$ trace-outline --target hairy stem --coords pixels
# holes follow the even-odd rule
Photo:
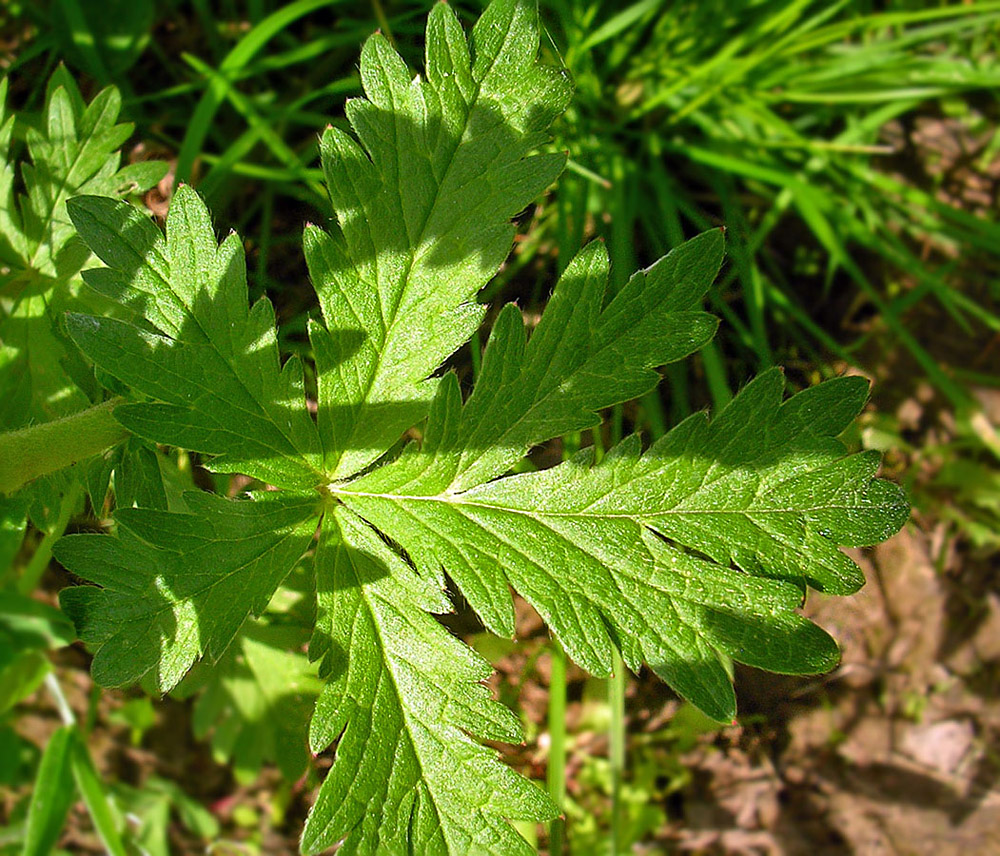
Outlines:
[[[12,493],[32,480],[52,473],[104,451],[127,437],[129,432],[113,418],[113,409],[122,402],[122,398],[114,398],[96,406],[60,419],[0,434],[0,493]]]

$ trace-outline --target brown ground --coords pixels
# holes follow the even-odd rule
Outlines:
[[[813,599],[806,611],[842,642],[844,654],[841,669],[821,679],[780,681],[757,673],[740,676],[742,704],[762,714],[763,723],[735,729],[691,752],[691,763],[704,774],[685,799],[685,819],[670,838],[678,850],[713,853],[812,854],[1000,854],[1000,792],[994,788],[1000,719],[994,676],[1000,659],[1000,601],[992,592],[982,599],[982,615],[969,614],[966,581],[935,570],[930,539],[914,527],[858,559],[869,582],[853,599]]]

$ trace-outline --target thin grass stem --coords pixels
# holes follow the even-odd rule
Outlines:
[[[550,740],[547,779],[548,793],[558,807],[563,810],[566,791],[566,768],[567,746],[566,721],[567,689],[567,658],[563,648],[557,639],[553,639],[550,646],[551,658],[551,668],[549,692],[548,727]],[[563,813],[549,824],[549,856],[562,856],[565,851],[566,819]]]

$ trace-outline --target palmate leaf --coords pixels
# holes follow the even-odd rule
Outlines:
[[[316,427],[305,408],[302,365],[296,358],[279,363],[273,306],[263,298],[248,309],[245,258],[242,242],[233,232],[219,245],[215,239],[207,209],[190,186],[178,189],[168,212],[166,236],[136,209],[103,197],[77,197],[68,206],[77,230],[108,267],[87,272],[86,283],[144,318],[144,327],[116,319],[70,314],[67,325],[75,342],[101,369],[157,403],[126,404],[115,411],[116,419],[142,438],[218,456],[213,466],[222,471],[240,471],[280,487],[310,489],[322,475]]]
[[[898,530],[909,513],[899,488],[873,478],[879,457],[864,454],[847,457],[836,437],[864,401],[868,383],[853,377],[831,382],[799,394],[780,406],[782,375],[774,369],[747,386],[712,423],[696,414],[642,454],[638,436],[626,439],[595,466],[591,449],[550,470],[504,478],[455,494],[448,482],[465,449],[451,442],[460,433],[464,415],[456,384],[444,385],[433,410],[423,448],[410,447],[398,461],[336,489],[336,495],[373,525],[388,532],[427,573],[443,566],[488,627],[498,634],[513,634],[509,586],[521,593],[541,614],[574,659],[593,674],[609,675],[615,643],[633,671],[644,661],[679,692],[716,719],[727,722],[735,713],[735,698],[718,652],[744,663],[779,672],[803,675],[827,670],[837,664],[837,648],[830,636],[794,612],[802,599],[801,579],[832,593],[848,594],[864,583],[859,570],[835,545],[875,543]]]
[[[485,853],[530,853],[530,848],[502,818],[549,819],[557,812],[542,791],[507,767],[469,736],[514,742],[521,739],[519,722],[508,710],[492,700],[483,682],[492,670],[478,655],[449,635],[424,609],[441,596],[411,570],[366,524],[343,506],[326,515],[317,560],[318,589],[328,608],[316,631],[324,637],[320,647],[327,657],[328,682],[317,704],[309,741],[317,752],[339,737],[336,760],[321,789],[302,838],[303,852],[317,853],[345,838],[344,853]]]
[[[868,386],[856,379],[833,380],[782,402],[783,377],[774,370],[751,382],[715,420],[694,415],[648,449],[631,436],[598,460],[591,450],[551,470],[512,476],[506,473],[534,444],[600,424],[598,410],[646,393],[659,380],[655,368],[690,354],[711,339],[717,322],[698,308],[722,261],[722,233],[713,231],[680,246],[604,301],[609,261],[601,243],[590,244],[568,267],[530,338],[515,306],[504,308],[496,320],[475,387],[464,403],[454,374],[433,375],[483,318],[474,296],[501,264],[513,237],[509,219],[552,180],[563,158],[530,154],[570,91],[562,74],[536,65],[538,29],[529,0],[494,0],[467,40],[447,5],[436,3],[427,22],[427,78],[412,78],[383,37],[372,36],[361,55],[365,96],[347,107],[355,135],[327,130],[321,152],[338,221],[327,231],[309,226],[303,242],[323,318],[310,327],[319,396],[315,422],[306,408],[301,364],[278,361],[273,313],[265,300],[248,310],[242,247],[235,235],[217,244],[207,212],[194,190],[181,187],[171,204],[166,236],[128,206],[86,196],[70,204],[74,224],[107,267],[87,273],[89,284],[133,313],[130,321],[75,315],[68,322],[75,342],[102,369],[132,390],[116,417],[142,438],[204,453],[215,471],[240,471],[282,490],[238,500],[191,496],[187,515],[141,509],[119,512],[117,536],[73,535],[57,552],[68,568],[101,586],[70,590],[63,599],[83,638],[96,648],[95,676],[104,683],[126,683],[147,675],[169,690],[199,656],[216,661],[312,544],[315,536],[316,623],[309,649],[324,682],[310,726],[310,748],[336,752],[301,840],[304,852],[457,854],[530,852],[506,820],[550,818],[558,811],[538,788],[506,767],[476,739],[519,740],[517,720],[483,687],[489,665],[448,634],[432,614],[449,610],[446,573],[491,630],[514,634],[511,586],[533,603],[578,663],[597,674],[609,674],[615,645],[633,670],[645,661],[679,692],[722,721],[736,712],[726,659],[789,673],[821,672],[837,662],[833,640],[797,613],[806,584],[835,594],[853,591],[862,578],[837,545],[873,543],[900,527],[908,511],[898,489],[874,478],[877,458],[847,454],[836,438],[864,403]],[[414,426],[423,430],[394,458],[386,454]]]

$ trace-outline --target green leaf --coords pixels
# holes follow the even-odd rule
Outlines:
[[[68,414],[88,404],[62,365],[67,356],[54,322],[57,313],[65,309],[94,307],[87,295],[81,295],[79,272],[90,256],[85,246],[73,239],[75,232],[67,214],[66,201],[72,194],[89,193],[121,197],[149,188],[166,173],[166,164],[157,161],[120,167],[120,146],[131,135],[132,125],[117,123],[122,98],[113,86],[103,90],[87,106],[69,74],[60,67],[49,82],[44,110],[38,127],[28,126],[15,135],[15,125],[25,121],[6,109],[7,80],[0,81],[0,268],[0,287],[11,300],[0,307],[0,385],[6,392],[0,408],[0,428],[15,427]],[[14,140],[23,135],[30,163],[24,161]],[[24,193],[16,192],[18,172]]]
[[[309,759],[307,734],[311,711],[322,686],[316,675],[317,668],[300,651],[306,639],[299,628],[252,622],[245,627],[237,641],[214,668],[193,671],[177,690],[183,690],[182,697],[205,685],[194,706],[193,725],[195,735],[201,740],[210,734],[213,755],[219,762],[231,764],[240,782],[253,782],[264,763],[275,763],[287,781],[295,781],[305,772]]]
[[[110,305],[83,287],[80,272],[90,262],[90,251],[76,237],[66,209],[67,198],[76,193],[104,194],[122,198],[151,187],[166,173],[166,164],[157,161],[121,166],[120,146],[131,135],[132,125],[117,122],[122,98],[112,86],[100,92],[88,106],[70,76],[61,66],[49,80],[43,112],[36,125],[29,122],[25,113],[9,113],[6,106],[7,79],[0,82],[0,332],[0,432],[45,423],[80,412],[101,394],[91,372],[61,328],[60,317],[64,310],[106,311]],[[20,455],[14,468],[21,474],[29,469],[27,461],[43,460],[61,467],[93,452],[85,442],[79,449],[72,443],[61,445],[53,455]],[[45,468],[26,472],[31,478],[51,471]],[[120,429],[104,441],[110,445],[120,437]],[[38,481],[28,491],[36,493]]]
[[[51,670],[51,666],[47,657],[37,650],[29,650],[18,653],[7,661],[0,669],[0,715],[5,714],[15,706],[37,690]]]
[[[544,129],[565,107],[572,89],[563,70],[536,65],[538,30],[533,3],[505,0],[491,4],[472,32],[471,50],[452,11],[443,3],[433,6],[426,29],[426,79],[413,78],[383,35],[370,37],[361,54],[361,77],[366,97],[349,101],[346,110],[358,140],[335,127],[325,131],[321,143],[322,162],[339,227],[330,235],[313,226],[305,234],[305,253],[326,326],[314,325],[310,331],[320,377],[319,421],[326,469],[336,478],[351,476],[386,452],[402,432],[424,417],[439,381],[428,376],[478,328],[486,309],[472,301],[508,255],[515,229],[509,220],[551,183],[563,168],[563,154],[527,155],[545,139]]]
[[[206,846],[219,837],[219,823],[211,812],[193,799],[174,783],[154,776],[145,779],[141,788],[133,788],[121,782],[114,783],[113,788],[116,800],[133,820],[137,821],[137,828],[129,829],[130,837],[137,847],[150,856],[169,856],[173,852],[170,845],[171,831],[171,814],[175,815],[184,827],[199,838],[204,839]]]
[[[201,655],[217,662],[249,615],[260,615],[274,592],[305,550],[315,530],[317,513],[315,499],[263,495],[255,501],[233,501],[206,494],[186,494],[190,515],[142,509],[125,509],[117,511],[118,536],[73,535],[56,543],[55,558],[101,587],[85,586],[63,590],[59,601],[84,641],[98,649],[92,667],[94,678],[105,687],[132,684],[150,672],[159,691],[171,689]]]
[[[69,621],[56,609],[13,591],[0,589],[0,678],[0,715],[34,692],[51,669],[46,651],[70,644],[74,638],[74,630]]]
[[[217,245],[206,207],[191,187],[183,186],[175,194],[168,214],[166,236],[146,217],[127,204],[101,197],[77,197],[70,202],[70,214],[82,237],[109,267],[86,273],[85,278],[92,287],[137,313],[156,329],[116,319],[73,314],[67,319],[70,336],[100,369],[129,386],[136,397],[151,397],[157,404],[123,405],[114,414],[125,427],[145,439],[218,456],[211,466],[221,472],[242,472],[283,488],[312,488],[322,479],[317,431],[305,408],[302,365],[295,357],[280,365],[271,303],[263,298],[248,309],[245,258],[242,243],[234,233]]]
[[[24,427],[30,424],[49,422],[87,408],[89,401],[64,369],[66,350],[54,331],[57,322],[48,298],[41,294],[22,293],[11,305],[7,313],[0,304],[0,387],[6,392],[0,404],[0,428],[6,430]]]
[[[451,466],[447,489],[455,493],[504,473],[535,445],[558,435],[600,425],[598,410],[639,396],[656,386],[660,376],[652,369],[689,355],[712,339],[718,320],[695,308],[720,269],[723,249],[722,232],[715,230],[682,245],[647,270],[636,273],[602,312],[609,260],[603,243],[592,243],[567,267],[528,343],[520,313],[514,305],[505,306],[495,323],[476,388],[463,410],[460,428],[434,449],[438,467]]]
[[[492,673],[488,663],[456,640],[424,610],[428,586],[369,528],[343,506],[326,515],[317,558],[317,580],[321,611],[316,642],[324,649],[327,684],[317,704],[309,739],[315,752],[339,738],[335,763],[325,780],[302,837],[303,853],[317,853],[346,838],[341,853],[531,853],[530,848],[502,818],[551,819],[558,812],[542,791],[513,771],[469,736],[510,741],[520,740],[520,726],[510,711],[493,701],[482,683]]]
[[[102,82],[115,75],[120,75],[133,65],[148,43],[154,19],[155,7],[153,0],[64,0],[56,0],[51,9],[53,29],[64,54],[74,63]]]
[[[89,751],[79,737],[73,743],[70,753],[71,768],[75,782],[106,853],[110,856],[126,856],[127,852],[119,831],[124,825],[124,820],[113,806],[100,779]]]
[[[732,660],[791,674],[831,669],[839,656],[833,639],[798,613],[807,584],[833,594],[854,591],[863,578],[838,545],[874,543],[899,528],[909,512],[898,488],[876,479],[877,456],[848,454],[837,438],[864,404],[868,385],[853,377],[827,382],[782,402],[783,376],[771,370],[746,386],[714,420],[697,413],[647,449],[632,435],[600,458],[592,448],[549,471],[508,475],[534,444],[600,425],[599,411],[653,390],[659,368],[706,345],[717,325],[699,306],[723,259],[721,230],[686,242],[607,297],[608,258],[601,244],[591,244],[569,265],[531,336],[514,306],[499,312],[474,389],[464,402],[454,373],[435,374],[486,313],[474,299],[510,250],[513,216],[557,174],[563,156],[530,155],[570,92],[563,73],[536,65],[538,26],[530,0],[494,0],[467,41],[448,6],[437,3],[428,18],[426,76],[413,78],[383,36],[372,36],[361,55],[362,97],[346,108],[354,133],[328,129],[320,147],[337,221],[330,233],[309,226],[303,240],[323,319],[310,325],[318,393],[315,422],[306,407],[302,368],[295,358],[281,366],[270,303],[248,307],[242,247],[235,235],[217,244],[208,213],[193,189],[181,187],[172,203],[165,235],[128,205],[89,196],[72,202],[69,210],[83,238],[107,266],[85,274],[92,288],[119,304],[127,320],[74,315],[68,323],[73,342],[131,397],[114,415],[141,438],[215,456],[207,465],[220,472],[238,471],[288,491],[239,502],[188,493],[188,514],[131,508],[117,512],[117,536],[71,535],[56,554],[72,571],[97,584],[64,592],[63,603],[85,641],[97,648],[94,678],[109,685],[151,676],[157,688],[172,687],[200,655],[217,662],[251,614],[257,616],[320,530],[315,556],[316,618],[309,650],[323,684],[309,728],[310,748],[335,754],[301,839],[305,852],[458,854],[530,852],[508,821],[550,819],[557,810],[540,790],[505,766],[476,740],[520,740],[518,722],[482,685],[490,666],[447,632],[433,614],[449,610],[445,573],[495,634],[514,634],[511,587],[533,604],[578,663],[596,674],[609,674],[616,648],[633,671],[645,663],[716,720],[731,720],[736,706],[727,666]],[[270,647],[255,650],[249,628],[218,683],[248,714],[219,722],[217,698],[203,702],[234,751],[272,698],[264,672],[298,669]],[[386,454],[410,428],[417,437],[392,459]]]
[[[399,460],[339,488],[336,495],[373,525],[390,533],[426,575],[443,566],[490,630],[505,636],[514,632],[509,587],[518,591],[539,611],[573,657],[593,674],[609,674],[614,644],[634,671],[644,661],[679,692],[718,720],[729,720],[736,706],[719,654],[773,671],[803,674],[827,670],[837,663],[836,646],[826,634],[796,614],[803,580],[837,593],[851,592],[863,582],[855,565],[837,549],[837,544],[869,544],[887,537],[904,523],[909,509],[897,487],[873,479],[878,460],[867,454],[846,456],[836,437],[863,402],[868,385],[856,379],[833,380],[780,404],[781,374],[774,370],[745,388],[712,423],[696,414],[642,454],[638,437],[630,437],[594,466],[592,449],[551,470],[505,478],[459,493],[450,489],[450,474],[464,451],[449,440],[461,431],[464,413],[456,384],[444,384],[432,412],[423,451],[412,445]]]
[[[10,660],[16,653],[32,650],[50,650],[70,644],[74,639],[72,626],[58,610],[24,595],[11,591],[4,591],[0,615],[0,667]]]

